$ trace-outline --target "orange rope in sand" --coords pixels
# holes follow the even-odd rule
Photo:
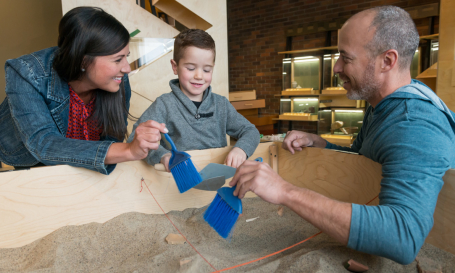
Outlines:
[[[292,248],[309,240],[321,234],[322,233],[321,231],[311,236],[300,242],[281,250],[256,259],[242,264],[237,265],[227,268],[222,269],[214,272],[220,272],[229,270],[246,265],[247,265],[254,262],[259,261],[264,259],[275,255],[285,251]]]
[[[156,199],[151,192],[147,185],[147,184],[144,183],[152,196],[160,208],[171,223],[184,238],[189,245],[208,263],[215,271],[213,273],[221,272],[230,270],[256,262],[278,254],[290,249],[307,241],[323,233],[321,231],[307,238],[302,241],[283,249],[278,251],[259,258],[237,265],[219,270],[218,270],[212,265],[207,261],[208,260],[201,255],[196,249],[187,239],[174,224],[167,215],[161,207]],[[367,205],[376,199],[379,196],[376,196],[365,204],[366,205]],[[144,180],[142,177],[141,182],[141,192],[142,190],[142,183]]]
[[[309,240],[323,233],[322,232],[322,231],[319,232],[307,238],[300,242],[281,250],[267,255],[260,258],[234,266],[227,268],[222,269],[211,273],[215,273],[229,270],[246,265],[250,264],[254,262],[259,261],[264,259],[275,255],[285,251],[292,248]],[[367,205],[377,198],[379,196],[377,196],[365,204],[366,205]]]
[[[157,204],[164,214],[174,227],[182,236],[189,245],[203,258],[205,262],[215,270],[217,270],[214,266],[210,264],[204,256],[202,256],[202,254],[198,252],[196,248],[192,245],[182,233],[175,225],[162,208],[154,196],[145,182],[143,178],[141,180],[141,190],[142,192],[142,187],[143,181],[149,192],[152,196]]]

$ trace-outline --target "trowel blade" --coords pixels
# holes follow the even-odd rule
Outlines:
[[[216,177],[220,176],[224,176],[226,180],[232,177],[233,177],[236,171],[236,168],[230,167],[225,165],[213,163],[209,163],[201,172],[200,170],[200,174],[203,180],[205,180]]]
[[[215,177],[203,180],[202,182],[192,188],[196,189],[210,191],[216,191],[220,188],[225,184],[225,177],[223,176],[217,176],[219,177]]]

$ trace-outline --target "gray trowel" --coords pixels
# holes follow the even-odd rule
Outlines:
[[[216,191],[220,188],[225,184],[225,180],[233,177],[236,171],[236,168],[230,167],[225,165],[213,163],[209,163],[204,169],[199,172],[203,180],[202,182],[192,188],[196,189],[210,191]],[[165,171],[164,164],[155,164],[154,168],[158,171]]]
[[[236,171],[236,168],[230,167],[225,165],[213,163],[209,163],[200,173],[201,177],[202,177],[203,181],[194,187],[195,189],[211,191],[216,191],[220,188],[225,184],[225,180],[233,177]]]

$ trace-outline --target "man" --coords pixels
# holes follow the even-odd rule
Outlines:
[[[419,36],[415,26],[408,13],[398,7],[384,6],[363,11],[350,18],[340,30],[338,47],[340,55],[333,70],[343,79],[348,98],[358,100],[366,100],[372,105],[367,109],[361,130],[351,148],[336,146],[316,135],[295,131],[288,133],[282,147],[293,153],[309,146],[357,152],[382,164],[383,178],[381,182],[380,202],[379,206],[367,206],[336,201],[304,188],[299,188],[285,181],[266,164],[250,161],[246,161],[239,169],[229,185],[238,185],[234,194],[242,199],[247,191],[252,191],[269,203],[286,205],[303,218],[338,241],[356,250],[389,258],[403,264],[410,264],[415,258],[433,225],[433,215],[438,195],[443,183],[442,177],[447,170],[455,165],[455,122],[450,111],[434,92],[420,82],[412,80],[410,74],[410,64],[419,42]]]

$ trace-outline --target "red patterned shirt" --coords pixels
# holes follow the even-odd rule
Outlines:
[[[95,96],[86,106],[80,98],[73,90],[69,85],[70,95],[69,116],[67,133],[66,134],[66,138],[95,141],[99,141],[102,130],[97,128],[97,122],[94,120],[87,120],[93,113],[95,100]]]

